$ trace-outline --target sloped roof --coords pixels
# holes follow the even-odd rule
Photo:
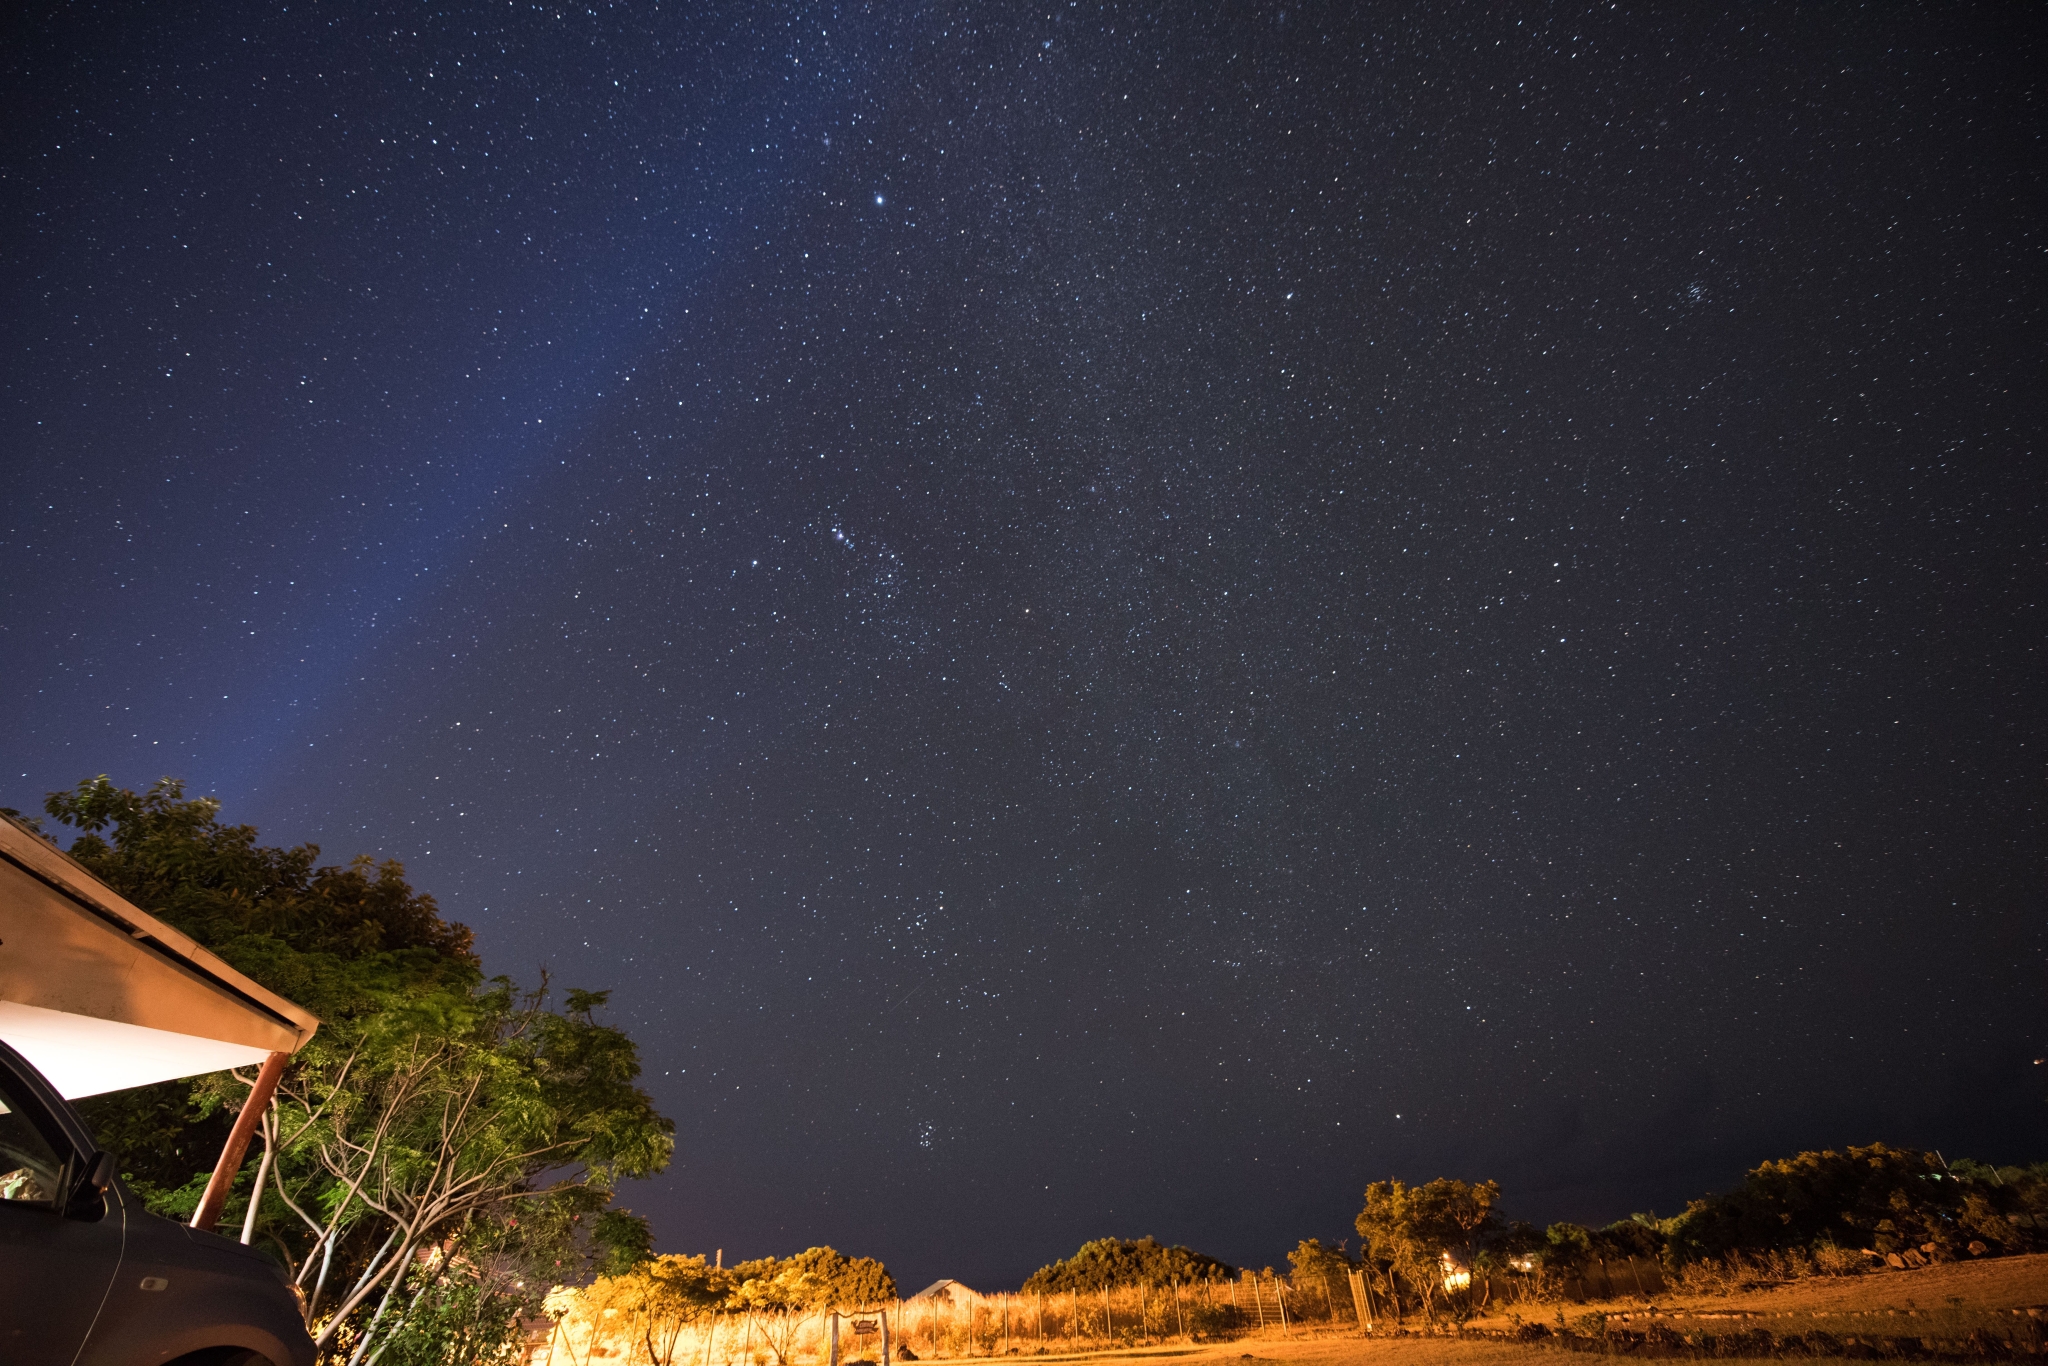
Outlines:
[[[182,933],[134,906],[49,842],[16,821],[0,815],[0,1037],[34,1063],[66,1097],[83,1096],[260,1062],[270,1051],[294,1052],[314,1035],[320,1021],[309,1012],[254,982]]]
[[[929,1299],[962,1300],[983,1298],[980,1294],[956,1280],[946,1278],[937,1281],[909,1298],[913,1300]]]

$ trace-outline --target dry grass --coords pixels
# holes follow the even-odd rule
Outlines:
[[[1609,1329],[1640,1335],[1654,1328],[1682,1335],[1768,1334],[1780,1339],[1819,1334],[1845,1340],[1925,1339],[1934,1344],[1958,1344],[1977,1331],[2002,1339],[2027,1334],[2044,1321],[2025,1317],[2025,1309],[2048,1310],[2048,1253],[1839,1277],[1817,1275],[1773,1286],[1716,1294],[1678,1286],[1652,1298],[1608,1300],[1585,1304],[1525,1303],[1502,1307],[1465,1325],[1472,1336],[1361,1337],[1347,1324],[1310,1323],[1285,1334],[1274,1331],[1191,1345],[1175,1331],[1192,1303],[1176,1314],[1158,1292],[1115,1293],[1115,1335],[1129,1346],[1088,1350],[1050,1330],[1068,1330],[1078,1312],[1084,1333],[1102,1331],[1088,1317],[1100,1313],[1096,1296],[1046,1298],[1047,1338],[1036,1339],[1037,1306],[1021,1297],[1010,1302],[1010,1336],[1001,1333],[1001,1305],[983,1300],[955,1317],[895,1306],[898,1344],[908,1339],[924,1362],[1058,1366],[1086,1363],[1174,1366],[1565,1366],[1584,1357],[1548,1346],[1507,1343],[1482,1337],[1535,1323],[1599,1340]],[[714,1350],[688,1344],[674,1357],[679,1366],[764,1366],[767,1355],[738,1341],[738,1324],[729,1324]],[[646,1359],[624,1346],[592,1353],[586,1344],[535,1354],[535,1366],[629,1366]],[[816,1364],[822,1354],[814,1333],[805,1338],[799,1361]],[[873,1357],[872,1340],[864,1353],[853,1341],[844,1343],[846,1358]]]
[[[1779,1337],[1819,1332],[1843,1339],[1921,1338],[1952,1343],[1980,1328],[2002,1338],[2029,1323],[2024,1310],[2048,1311],[2048,1253],[1844,1277],[1817,1277],[1729,1294],[1687,1293],[1681,1288],[1651,1300],[1518,1307],[1515,1318],[1504,1313],[1471,1322],[1471,1329],[1501,1331],[1542,1317],[1549,1324],[1597,1334],[1607,1323],[1636,1332],[1660,1323],[1681,1334],[1767,1332]],[[1488,1366],[1558,1366],[1585,1358],[1540,1346],[1525,1346],[1471,1337],[1361,1338],[1351,1332],[1323,1330],[1284,1336],[1266,1335],[1210,1344],[1039,1357],[1039,1361],[1112,1363],[1170,1357],[1172,1366]]]

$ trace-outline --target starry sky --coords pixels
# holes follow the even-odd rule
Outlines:
[[[339,4],[38,5],[6,22],[0,643],[6,805],[104,771],[131,787],[174,773],[276,842],[395,858],[478,936],[489,970],[610,990],[680,1143],[671,1172],[626,1192],[666,1248],[760,1255],[822,1242],[884,1257],[901,1280],[1008,1284],[1090,1236],[1148,1234],[1263,1266],[1304,1236],[1343,1237],[1368,1179],[1495,1176],[1515,1217],[1599,1222],[1681,1203],[1797,1147],[1887,1140],[2002,1161],[2048,1157],[2042,812],[2043,14],[2037,7],[1108,6]]]

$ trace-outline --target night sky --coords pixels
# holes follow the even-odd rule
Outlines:
[[[1371,1178],[1498,1177],[1512,1216],[1602,1222],[1725,1187],[1758,1159],[1877,1138],[1993,1160],[2048,1158],[2048,911],[2042,891],[2045,12],[2036,5],[1367,9],[1226,2],[1198,7],[54,5],[8,20],[4,44],[0,803],[22,807],[100,771],[131,787],[174,773],[276,842],[394,858],[477,936],[489,970],[607,989],[679,1134],[675,1166],[626,1192],[666,1249],[782,1254],[819,1241],[884,1258],[908,1288],[944,1274],[994,1289],[1096,1235],[1154,1236],[1264,1266],[1303,1236],[1343,1237]]]

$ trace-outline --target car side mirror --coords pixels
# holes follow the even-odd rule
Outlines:
[[[102,1195],[112,1183],[115,1173],[115,1160],[109,1152],[97,1151],[88,1158],[85,1165],[82,1187]]]
[[[105,1193],[112,1183],[115,1172],[115,1161],[111,1154],[104,1151],[96,1151],[86,1156],[80,1168],[81,1176],[74,1186],[64,1211],[66,1218],[92,1222],[104,1217],[106,1210]]]

